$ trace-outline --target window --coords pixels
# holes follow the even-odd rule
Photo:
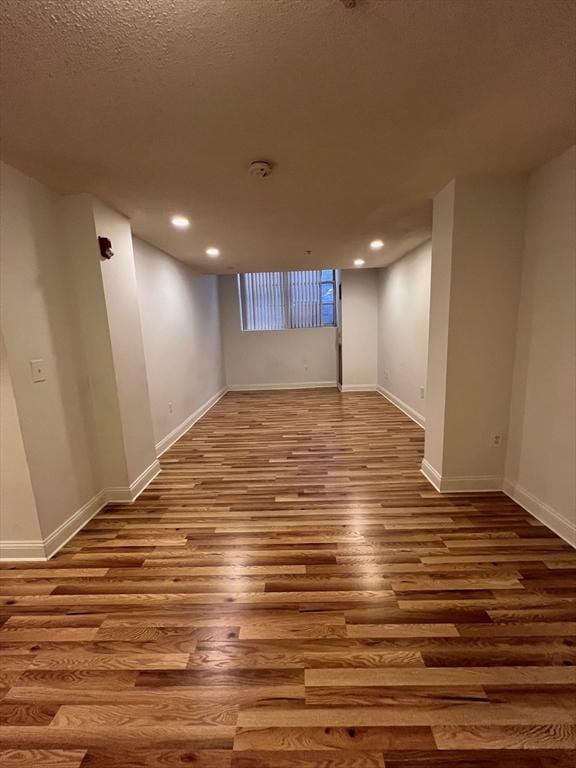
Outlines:
[[[305,271],[248,273],[238,276],[242,326],[243,330],[274,330],[331,326],[336,325],[336,312],[335,307],[336,285],[335,270],[311,270]]]

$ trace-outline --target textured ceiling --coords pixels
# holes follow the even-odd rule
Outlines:
[[[135,234],[206,271],[343,266],[362,255],[368,267],[388,263],[430,235],[431,197],[455,175],[529,170],[574,142],[574,4],[569,0],[359,0],[353,10],[337,0],[2,0],[2,149],[4,159],[61,192],[90,191],[131,217]],[[264,181],[247,174],[249,161],[265,158],[275,162],[274,174]],[[174,231],[169,222],[171,213],[184,213],[193,223],[187,232]],[[386,249],[370,253],[366,243],[376,236],[386,240]],[[221,259],[209,260],[203,250],[212,244],[222,249]]]

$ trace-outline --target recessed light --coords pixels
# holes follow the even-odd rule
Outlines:
[[[205,253],[209,256],[214,258],[219,256],[220,255],[220,251],[218,248],[214,247],[210,247],[206,249]]]
[[[384,247],[384,243],[381,239],[377,239],[372,241],[371,240],[369,247],[373,250],[379,250],[383,248]]]
[[[180,229],[187,229],[190,225],[189,219],[184,216],[180,215],[175,215],[171,217],[171,222],[174,227]]]
[[[364,259],[358,258],[353,261],[355,266],[360,267],[358,266],[363,266],[365,263]]]

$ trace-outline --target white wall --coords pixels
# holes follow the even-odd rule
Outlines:
[[[145,242],[134,238],[134,250],[143,338],[155,443],[159,451],[164,447],[164,441],[187,420],[225,387],[224,367],[221,344],[217,276],[199,276],[193,269]]]
[[[341,309],[342,369],[342,391],[357,389],[376,389],[377,384],[378,354],[378,286],[379,271],[375,269],[355,269],[341,271],[341,290],[342,294]]]
[[[529,179],[526,216],[525,241],[508,448],[506,467],[506,489],[522,503],[576,544],[576,217],[576,146],[534,172]]]
[[[293,385],[337,385],[336,329],[332,327],[275,331],[242,331],[240,317],[236,276],[221,276],[219,280],[222,336],[227,386],[232,387],[277,387]]]
[[[42,533],[45,538],[99,490],[90,433],[90,386],[81,351],[77,320],[74,315],[68,271],[61,255],[62,241],[57,207],[60,199],[37,182],[2,163],[0,183],[1,315],[7,357]],[[44,359],[46,368],[46,381],[32,384],[29,362],[37,358]],[[18,510],[3,509],[2,514],[18,514]]]
[[[423,425],[425,421],[425,389],[426,385],[429,321],[431,262],[431,242],[427,242],[380,271],[379,291],[378,334],[378,385],[389,396]],[[424,399],[420,394],[424,387]]]

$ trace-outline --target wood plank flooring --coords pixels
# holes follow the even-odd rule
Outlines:
[[[340,394],[334,389],[228,394],[161,459],[163,471],[133,505],[109,505],[49,563],[12,564],[1,569],[1,640],[0,767],[145,768],[191,765],[202,768],[571,768],[576,765],[576,552],[501,493],[444,496],[434,491],[419,472],[424,432],[382,397],[374,393]]]

